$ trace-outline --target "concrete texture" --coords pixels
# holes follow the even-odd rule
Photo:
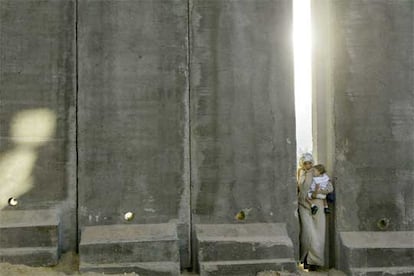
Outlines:
[[[77,250],[77,232],[106,225],[120,225],[126,228],[136,224],[171,223],[177,228],[182,267],[190,267],[190,224],[231,224],[238,232],[247,223],[285,222],[294,250],[298,249],[298,234],[295,177],[295,145],[291,34],[291,0],[285,0],[188,0],[86,0],[82,1],[28,0],[0,0],[0,260],[20,263],[29,260],[34,264],[53,264],[58,260],[58,250]],[[369,244],[360,239],[362,232],[350,240],[363,246],[352,251],[357,261],[373,260],[352,270],[355,275],[408,274],[412,272],[404,263],[410,261],[412,248],[393,248],[406,231],[414,231],[414,109],[413,78],[414,58],[414,2],[409,0],[350,0],[316,1],[326,14],[314,20],[320,25],[315,53],[315,128],[317,159],[328,166],[329,173],[338,179],[336,186],[337,201],[334,215],[336,232],[384,231],[392,245],[369,249]],[[251,254],[264,240],[215,238],[204,251],[210,262],[218,249],[249,260],[247,264],[254,270],[269,261],[253,260]],[[123,243],[118,236],[111,235],[91,252],[101,251],[103,257],[123,258],[104,250],[118,249],[121,253],[141,251],[143,247]],[[125,264],[84,265],[84,270],[119,271],[122,266],[148,273],[146,261],[136,262],[129,260]],[[219,254],[215,264],[203,264],[209,271],[233,269],[243,264]],[[177,261],[154,261],[159,269],[164,265],[172,269],[161,273],[177,273]],[[290,251],[276,246],[256,252],[274,261],[276,250]],[[36,216],[43,209],[53,211],[52,217]],[[7,199],[17,198],[17,206],[7,206]],[[337,260],[344,261],[349,259],[338,249]],[[131,220],[124,220],[125,212],[133,212]],[[32,258],[33,253],[44,257]]]
[[[1,0],[0,5],[0,148],[1,213],[13,210],[29,210],[51,208],[56,209],[58,214],[62,214],[62,236],[61,245],[64,250],[74,250],[76,246],[76,218],[75,213],[76,191],[75,122],[75,1],[33,0]],[[9,197],[16,197],[19,205],[12,207],[6,204]],[[44,139],[39,135],[41,130],[50,131],[50,136]],[[44,118],[48,113],[52,118]],[[48,127],[47,122],[52,123]]]
[[[58,246],[59,232],[59,220],[55,210],[39,210],[37,211],[21,210],[19,211],[0,212],[0,248],[29,247],[49,247]]]
[[[109,273],[122,273],[135,272],[141,275],[180,275],[180,261],[177,231],[175,224],[149,224],[133,225],[115,225],[93,226],[85,227],[82,233],[81,241],[79,246],[80,262],[80,271],[85,272],[91,271]]]
[[[391,231],[414,230],[414,191],[412,183],[414,179],[414,95],[413,91],[414,81],[414,1],[358,1],[333,1],[332,6],[332,38],[333,42],[332,73],[334,94],[335,166],[334,174],[338,177],[337,191],[338,195],[336,221],[338,231],[375,231],[384,230]]]
[[[97,1],[79,1],[78,41],[79,61],[78,141],[79,165],[78,169],[79,189],[79,221],[81,229],[85,226],[126,223],[123,216],[127,212],[134,212],[134,220],[127,222],[133,224],[174,222],[178,224],[184,267],[189,265],[188,246],[190,223],[188,128],[187,38],[188,32],[187,1],[181,0],[167,1],[157,0]]]
[[[339,0],[331,1],[319,0],[314,3],[313,11],[315,16],[314,75],[314,134],[318,161],[327,165],[329,174],[337,179],[335,186],[337,199],[333,216],[334,223],[330,223],[330,228],[336,233],[352,231],[396,231],[393,235],[400,236],[400,231],[414,230],[414,191],[412,183],[414,179],[414,112],[413,108],[414,96],[413,92],[414,82],[414,2],[406,0],[398,1],[387,1]],[[337,235],[336,240],[331,239],[331,245],[336,243],[336,265],[346,262],[344,253],[340,248],[341,241]],[[371,253],[365,248],[358,258],[368,258]],[[385,263],[390,260],[385,256],[377,258],[378,264]],[[381,275],[376,269],[371,269],[371,275]],[[369,272],[363,270],[359,276]],[[391,244],[399,239],[391,239]],[[331,265],[335,261],[331,258]]]
[[[190,1],[190,46],[191,160],[192,206],[193,222],[202,224],[237,223],[236,214],[243,210],[245,222],[287,222],[290,236],[296,245],[298,235],[295,175],[295,136],[292,47],[291,42],[291,1],[277,1],[273,0],[257,1],[201,1]]]
[[[115,263],[111,264],[91,265],[84,265],[80,268],[85,272],[91,271],[95,272],[99,272],[103,274],[118,274],[124,275],[127,273],[133,273],[133,275],[144,276],[180,276],[180,264],[172,262],[153,262],[149,263]]]
[[[57,264],[59,256],[57,246],[53,247],[33,247],[11,248],[0,248],[0,262],[15,264],[23,264],[33,266],[52,266]]]
[[[58,217],[55,210],[39,210],[35,211],[29,210],[21,210],[17,211],[6,211],[0,212],[0,262],[6,262],[18,264],[24,264],[34,266],[48,266],[57,264],[60,251],[59,242],[60,230]]]
[[[391,267],[387,268],[381,267],[371,267],[369,268],[363,268],[353,269],[350,271],[351,275],[356,276],[410,276],[414,275],[414,272],[413,267]]]
[[[13,265],[6,263],[0,263],[0,270],[4,273],[9,276],[19,276],[23,275],[44,276],[57,276],[74,275],[95,276],[102,275],[102,273],[89,272],[85,273],[79,273],[77,270],[76,261],[76,255],[66,254],[62,256],[58,265],[54,267],[30,267],[22,265]],[[317,276],[343,276],[347,275],[342,272],[333,269],[329,270],[325,270],[317,272],[307,272],[302,269],[297,273],[293,273],[276,271],[270,270],[261,272],[256,275],[259,276],[296,276],[300,275]],[[197,276],[198,274],[186,271],[182,271],[181,276]],[[114,274],[112,275],[133,276],[137,276],[138,274],[132,272],[130,273]]]
[[[199,258],[207,261],[214,260],[246,260],[258,258],[261,259],[274,259],[289,256],[293,257],[293,246],[291,240],[287,237],[278,237],[266,236],[268,237],[222,239],[218,237],[214,239],[206,241],[198,239],[198,247],[201,248],[199,252]]]
[[[344,271],[348,272],[353,275],[365,275],[361,273],[368,273],[375,276],[374,272],[387,271],[393,271],[406,273],[409,272],[414,273],[414,268],[413,264],[414,256],[414,231],[364,232],[340,232],[340,246],[341,256],[339,260],[339,268]]]
[[[262,271],[270,270],[277,271],[292,271],[296,270],[296,262],[292,259],[268,259],[266,260],[254,260],[232,261],[205,262],[200,262],[200,276],[256,276],[256,274]]]
[[[277,224],[253,223],[251,224],[242,224],[238,225],[232,224],[224,224],[218,225],[214,224],[196,225],[196,236],[199,259],[205,261],[216,261],[260,259],[272,259],[293,257],[293,245],[287,233],[285,224]]]
[[[106,263],[139,262],[162,261],[179,261],[176,228],[174,224],[148,224],[144,225],[119,225],[97,226],[86,227],[82,234],[79,251],[80,251],[81,262]]]
[[[333,99],[334,92],[331,74],[332,70],[332,51],[330,38],[331,36],[330,32],[332,27],[330,23],[331,9],[331,0],[311,0],[312,28],[312,123],[313,155],[317,163],[324,164],[327,170],[328,175],[334,178],[336,174],[333,172],[334,166],[335,137],[333,116],[334,118]],[[327,229],[325,247],[325,263],[330,267],[335,267],[335,257],[336,235],[335,222],[336,212],[334,204],[330,204],[331,215],[326,217]],[[336,181],[332,181],[335,187]]]
[[[292,272],[296,271],[296,263],[294,259],[294,251],[293,244],[286,230],[286,225],[282,223],[252,223],[250,224],[203,224],[195,225],[196,244],[195,245],[196,250],[195,269],[202,275],[250,275],[255,276],[257,272],[269,270],[280,271],[284,270]]]

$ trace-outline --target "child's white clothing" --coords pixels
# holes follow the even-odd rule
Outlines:
[[[314,178],[311,184],[310,189],[308,193],[308,197],[311,198],[312,198],[312,194],[316,189],[316,185],[319,184],[319,188],[322,190],[326,190],[329,184],[330,179],[328,175],[326,174],[322,174],[324,175],[312,177]],[[317,193],[316,198],[321,199],[326,199],[326,195],[324,194],[318,194]]]

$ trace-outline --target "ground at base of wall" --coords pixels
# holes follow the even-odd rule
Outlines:
[[[270,271],[268,272],[261,272],[256,275],[259,276],[346,276],[346,274],[340,271],[333,269],[327,269],[315,272],[309,272],[304,270],[302,266],[298,268],[298,273],[277,272]]]
[[[31,267],[23,265],[14,265],[6,263],[0,263],[0,267],[1,275],[16,276],[28,275],[33,276],[61,276],[72,275],[93,276],[104,275],[101,273],[82,273],[76,272],[79,264],[79,260],[77,255],[72,253],[65,253],[60,259],[59,264],[53,267]],[[261,272],[256,276],[301,276],[305,275],[314,276],[345,276],[345,274],[339,271],[333,269],[316,272],[310,272],[304,271],[302,267],[299,267],[298,272],[294,274],[290,273],[282,272],[275,272],[271,271]],[[189,272],[183,272],[181,276],[196,276],[196,274]],[[124,276],[138,276],[134,273],[126,273],[124,274],[118,274]]]

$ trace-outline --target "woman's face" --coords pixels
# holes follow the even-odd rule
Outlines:
[[[303,165],[304,163],[304,168],[307,170],[311,169],[313,164],[311,163],[313,162],[304,162]]]

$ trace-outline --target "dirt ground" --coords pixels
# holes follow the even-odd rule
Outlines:
[[[31,267],[23,265],[14,265],[6,263],[0,263],[0,276],[19,276],[23,275],[34,276],[58,276],[75,275],[90,276],[105,275],[102,273],[79,273],[77,270],[79,263],[78,255],[71,253],[67,253],[62,256],[59,262],[59,264],[53,267]],[[274,272],[270,271],[257,273],[257,276],[305,276],[347,276],[343,273],[334,269],[317,272],[308,272],[299,266],[298,273]],[[122,274],[112,274],[110,275],[135,276],[140,276],[135,273],[124,273]],[[184,271],[181,276],[196,276],[196,274]]]

